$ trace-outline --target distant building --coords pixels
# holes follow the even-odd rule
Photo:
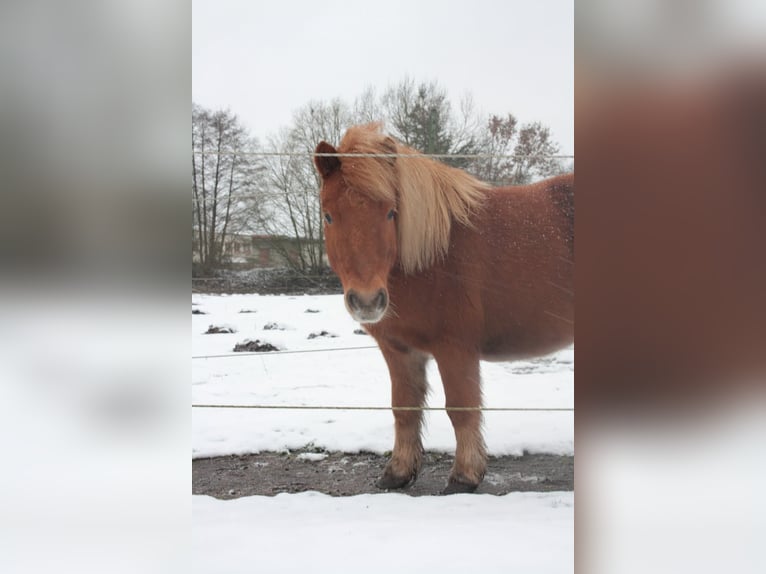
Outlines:
[[[229,234],[225,241],[223,262],[226,266],[240,269],[263,268],[274,268],[294,266],[299,260],[301,245],[305,251],[309,248],[308,240],[299,240],[293,237],[252,234]],[[196,230],[194,230],[192,250],[193,262],[199,262],[199,257],[196,246]],[[324,256],[325,265],[327,263],[326,256]]]

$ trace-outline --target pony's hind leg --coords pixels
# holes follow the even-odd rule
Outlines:
[[[449,494],[474,491],[483,479],[487,464],[487,453],[481,430],[482,414],[478,409],[482,404],[478,355],[452,349],[435,357],[437,361],[445,391],[447,408],[457,407],[459,409],[468,407],[475,410],[448,410],[456,438],[456,450],[454,466],[451,471],[447,487],[443,490],[443,494]]]
[[[423,451],[421,436],[423,412],[419,408],[423,406],[427,392],[426,367],[428,356],[416,350],[399,348],[382,343],[380,346],[389,369],[392,387],[392,407],[414,407],[414,410],[393,410],[395,422],[395,442],[391,458],[387,464],[383,474],[376,484],[380,489],[397,489],[408,485],[416,479],[421,466]]]

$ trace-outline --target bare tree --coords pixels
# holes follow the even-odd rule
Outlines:
[[[569,171],[563,163],[553,156],[559,153],[559,146],[552,140],[549,129],[538,122],[523,125],[519,127],[517,119],[511,113],[503,117],[495,115],[490,116],[485,126],[483,134],[479,136],[481,153],[485,156],[473,162],[469,169],[483,180],[497,184],[523,184],[548,176]]]
[[[253,152],[257,146],[235,115],[227,110],[211,111],[193,103],[192,120],[192,177],[194,249],[203,268],[208,269],[216,268],[223,262],[227,237],[234,233],[244,230],[251,224],[258,209],[256,176],[260,167],[257,158],[242,152]]]
[[[452,154],[475,154],[481,152],[481,143],[484,126],[471,94],[467,92],[459,101],[459,111],[450,121],[452,136]],[[474,162],[467,158],[457,159],[453,165],[467,169]]]
[[[504,117],[491,115],[485,126],[481,139],[481,151],[484,156],[471,164],[471,171],[485,181],[492,183],[511,183],[510,175],[514,170],[514,164],[511,156],[518,132],[518,125],[516,117],[509,113]]]
[[[559,146],[551,140],[550,129],[539,122],[535,122],[521,127],[518,134],[518,140],[513,152],[514,159],[513,182],[517,184],[527,183],[536,178],[540,178],[555,174],[561,170],[561,163],[554,156],[559,153]]]
[[[353,123],[363,124],[377,122],[384,119],[384,114],[380,99],[373,87],[369,86],[362,92],[362,94],[355,99],[352,112]]]
[[[347,128],[353,123],[353,115],[345,103],[337,99],[329,102],[311,102],[295,113],[292,127],[284,130],[270,140],[270,147],[285,154],[267,159],[268,208],[262,214],[261,225],[274,239],[272,245],[295,269],[304,273],[317,273],[324,269],[324,230],[318,192],[320,183],[310,156],[319,141],[338,142]],[[289,244],[279,238],[291,237]]]

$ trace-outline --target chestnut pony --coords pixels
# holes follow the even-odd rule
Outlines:
[[[355,156],[314,155],[314,161],[322,180],[321,195],[328,260],[342,282],[346,309],[376,339],[390,371],[393,407],[423,407],[427,393],[426,364],[431,356],[436,360],[444,387],[447,407],[473,407],[465,410],[447,410],[456,435],[456,458],[444,493],[473,492],[482,480],[488,463],[481,427],[480,360],[511,360],[551,353],[573,342],[574,175],[560,176],[527,186],[492,188],[461,171],[426,157],[382,134],[378,124],[350,127],[337,148],[324,141],[317,145],[316,154],[365,154]],[[377,486],[383,489],[402,488],[416,479],[423,454],[421,438],[422,410],[394,410],[395,440],[392,455]]]

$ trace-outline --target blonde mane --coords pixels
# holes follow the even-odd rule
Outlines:
[[[396,205],[398,221],[398,247],[400,263],[405,273],[409,274],[426,269],[445,256],[449,248],[450,232],[453,220],[463,225],[471,226],[471,216],[479,207],[488,186],[464,172],[433,160],[381,133],[380,123],[350,127],[337,148],[340,154],[405,154],[413,157],[341,157],[341,172],[347,186],[355,191],[377,200],[390,201]]]

